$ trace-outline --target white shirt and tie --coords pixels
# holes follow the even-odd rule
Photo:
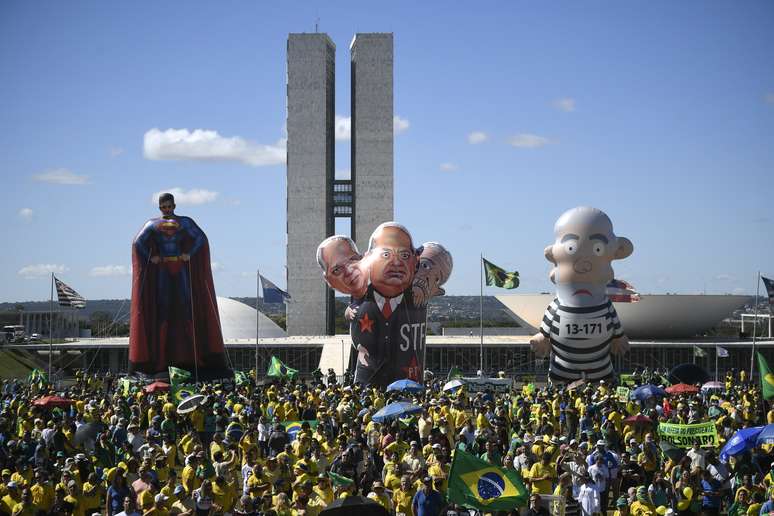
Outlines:
[[[376,302],[379,309],[382,313],[387,320],[402,301],[403,297],[403,294],[393,298],[386,298],[374,290],[373,293],[374,297],[374,301]]]

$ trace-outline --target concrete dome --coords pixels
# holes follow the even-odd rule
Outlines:
[[[217,297],[218,308],[222,331],[224,340],[247,339],[256,339],[256,309],[233,299],[222,297]],[[260,313],[260,338],[272,338],[287,337],[286,332],[267,316]]]

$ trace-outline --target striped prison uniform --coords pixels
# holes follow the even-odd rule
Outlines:
[[[588,307],[571,307],[562,305],[559,299],[555,298],[545,311],[540,330],[543,335],[551,340],[551,354],[549,370],[549,379],[558,382],[570,382],[577,379],[598,380],[613,375],[613,369],[610,357],[611,340],[624,334],[615,309],[608,298],[604,304]]]

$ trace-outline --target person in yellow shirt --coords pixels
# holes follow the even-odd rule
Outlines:
[[[401,479],[401,483],[399,488],[393,491],[392,501],[395,512],[404,514],[407,516],[414,516],[412,502],[417,490],[412,486],[410,477],[408,475],[404,475]]]
[[[324,506],[326,506],[333,502],[334,498],[334,493],[331,484],[330,480],[326,474],[320,474],[317,479],[317,484],[313,488],[313,492],[318,498],[324,502]]]
[[[32,504],[32,497],[31,493],[29,489],[25,488],[22,492],[21,498],[21,502],[15,505],[11,516],[35,516],[38,511]]]
[[[17,482],[11,481],[6,484],[7,492],[0,501],[0,509],[7,514],[12,514],[14,507],[21,502],[21,496]]]
[[[380,481],[375,481],[372,485],[372,490],[367,496],[367,498],[372,500],[383,507],[387,512],[392,513],[393,505],[391,500],[389,496],[385,493],[385,489],[384,484]]]
[[[189,495],[200,486],[200,482],[196,475],[196,471],[199,464],[199,461],[195,454],[190,454],[186,459],[186,464],[183,470],[181,479],[183,487],[185,488],[187,494]]]
[[[532,493],[551,495],[553,489],[553,483],[557,476],[555,465],[551,463],[551,455],[548,453],[544,453],[540,462],[536,462],[530,469],[529,477],[532,485]]]
[[[235,485],[226,481],[226,479],[222,476],[218,476],[212,485],[213,499],[215,505],[221,507],[221,511],[225,513],[229,513],[232,511],[235,504],[237,495]]]
[[[88,516],[96,512],[100,512],[101,506],[101,500],[104,493],[104,488],[102,483],[98,482],[97,475],[95,472],[90,473],[86,482],[84,482],[82,490],[82,497],[84,509],[84,513]]]
[[[32,497],[32,502],[36,509],[41,510],[45,512],[49,512],[54,502],[54,489],[50,482],[48,481],[45,473],[39,470],[35,475],[35,482],[30,489]]]

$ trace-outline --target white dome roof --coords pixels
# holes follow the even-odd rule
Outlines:
[[[245,339],[256,339],[256,309],[233,299],[222,297],[217,297],[218,308],[222,332],[224,340]],[[287,337],[286,332],[272,320],[260,312],[260,338],[270,338]]]

